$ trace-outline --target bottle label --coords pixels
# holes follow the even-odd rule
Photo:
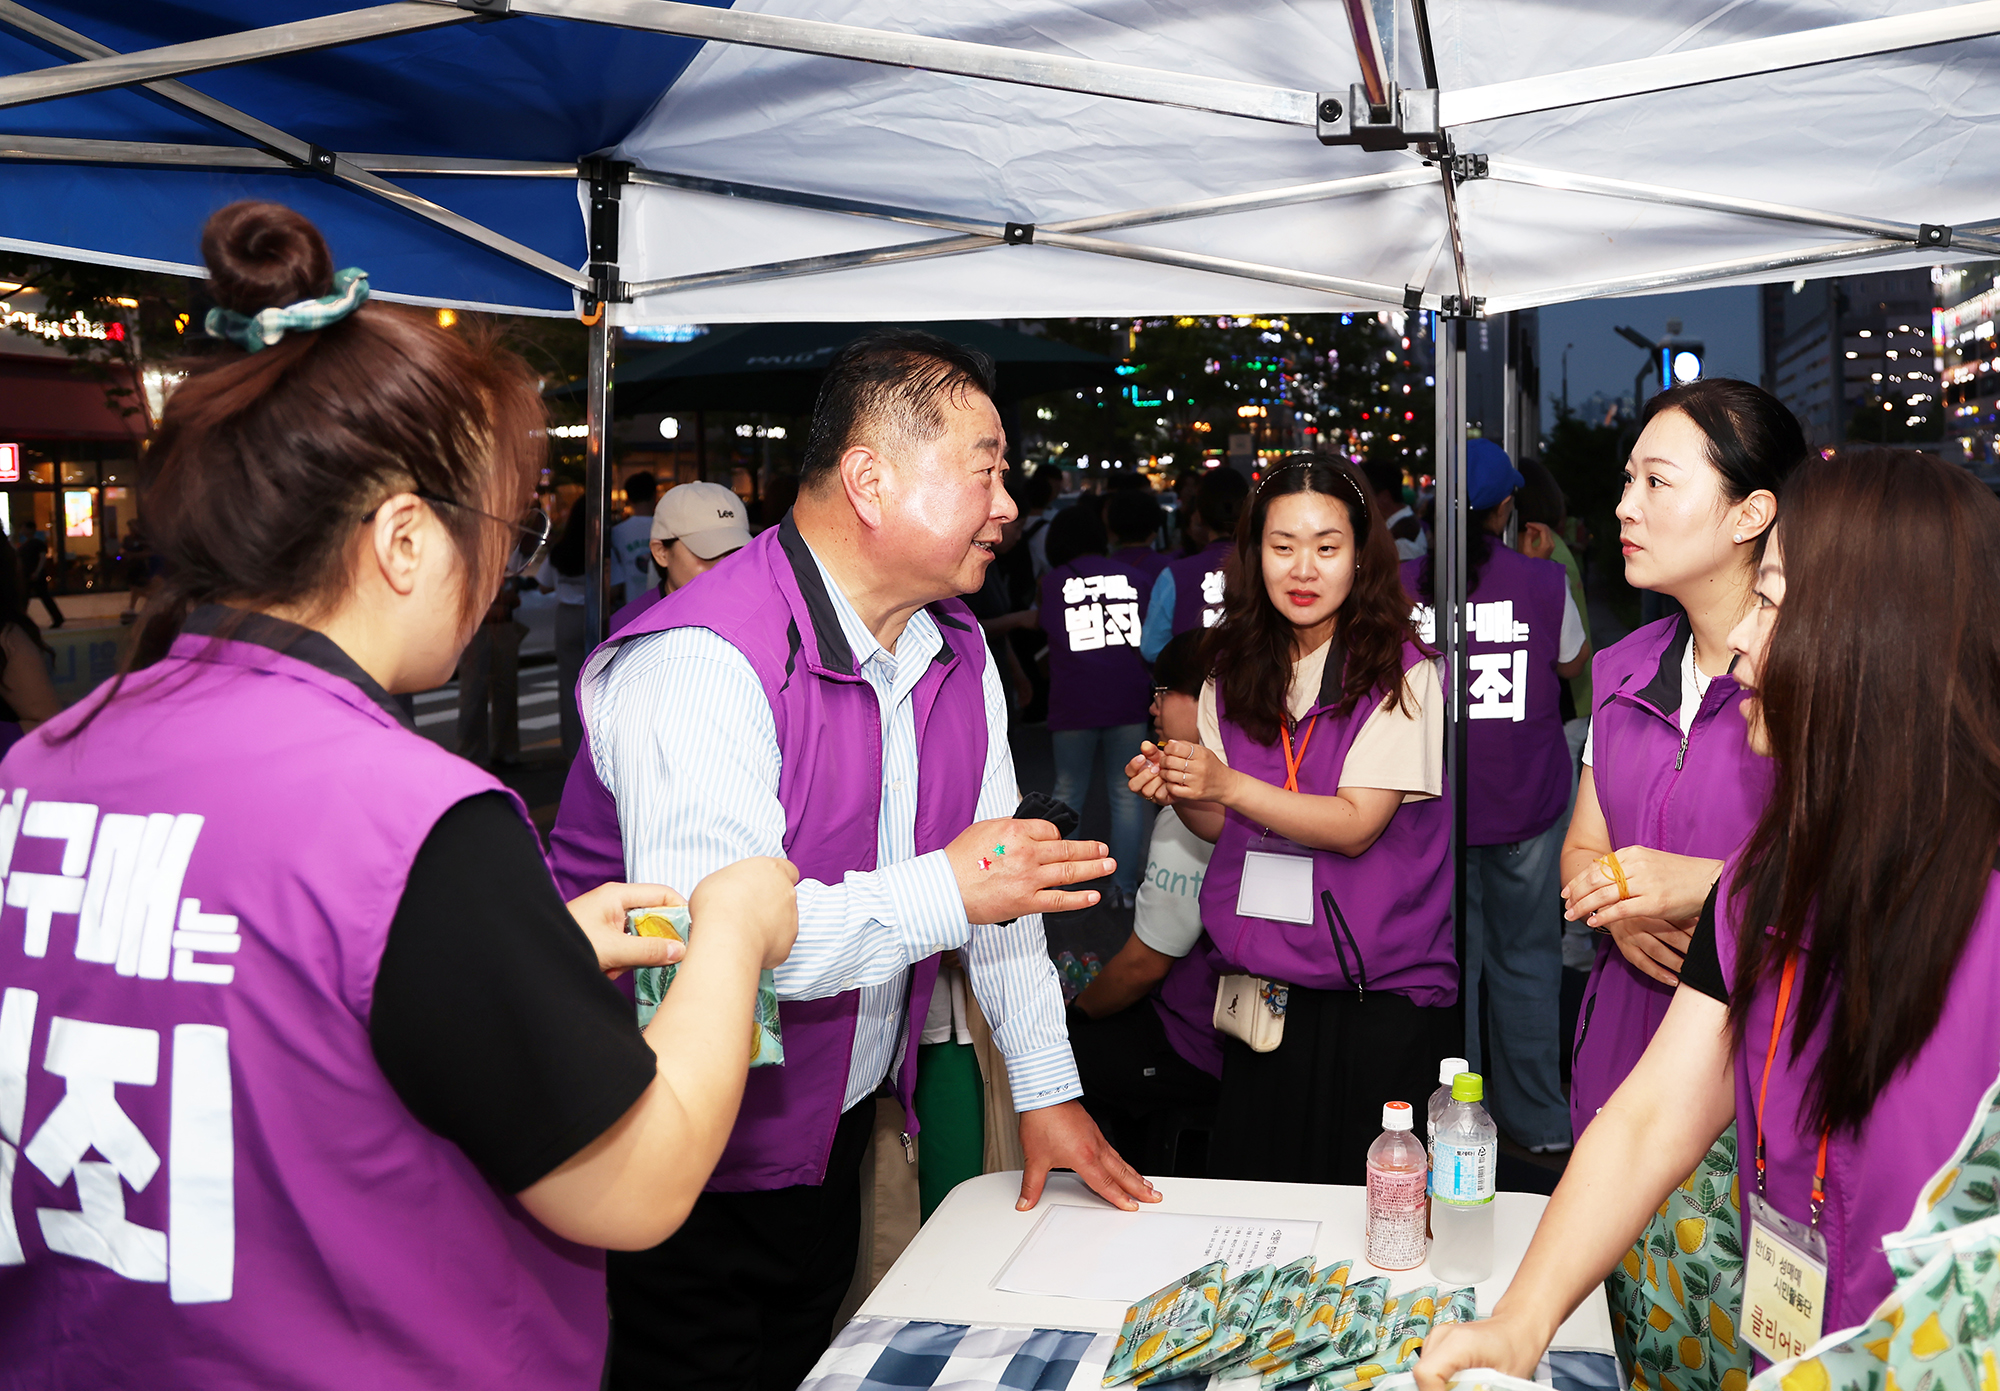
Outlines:
[[[1438,1200],[1457,1206],[1476,1206],[1492,1201],[1496,1190],[1497,1139],[1469,1144],[1454,1144],[1441,1137],[1434,1145],[1432,1192]]]
[[[1427,1251],[1427,1218],[1425,1173],[1415,1170],[1386,1170],[1370,1165],[1367,1171],[1368,1197],[1367,1260],[1380,1269],[1410,1269],[1422,1263]]]

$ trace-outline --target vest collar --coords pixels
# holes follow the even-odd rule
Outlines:
[[[247,644],[265,649],[314,668],[351,685],[403,728],[416,733],[415,721],[409,711],[324,633],[275,617],[215,603],[197,605],[182,623],[181,635]]]
[[[793,512],[788,510],[779,526],[779,542],[799,596],[792,637],[795,648],[801,644],[798,618],[803,617],[812,639],[806,665],[819,673],[847,680],[861,680],[855,657],[815,556],[797,528]],[[939,628],[970,632],[970,625],[945,611],[943,604],[924,606]],[[934,665],[949,666],[957,657],[948,637],[933,656]]]

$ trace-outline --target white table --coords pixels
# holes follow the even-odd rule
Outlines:
[[[1052,1174],[1040,1203],[1033,1212],[1016,1212],[1020,1173],[985,1174],[955,1188],[857,1312],[856,1317],[1117,1333],[1128,1304],[1019,1294],[993,1289],[994,1280],[1050,1204],[1103,1205],[1072,1173]],[[1437,1282],[1427,1264],[1403,1272],[1374,1272],[1364,1263],[1365,1190],[1360,1187],[1155,1178],[1164,1201],[1128,1216],[1139,1223],[1158,1210],[1232,1217],[1311,1219],[1321,1223],[1313,1253],[1318,1260],[1356,1257],[1356,1272],[1389,1274],[1394,1292]],[[1495,1268],[1492,1278],[1476,1286],[1481,1314],[1489,1312],[1510,1283],[1548,1200],[1537,1194],[1500,1193],[1495,1199]],[[1553,1344],[1556,1349],[1611,1353],[1613,1345],[1607,1304],[1600,1296],[1591,1298],[1563,1324]],[[1163,1270],[1143,1282],[1145,1289],[1162,1287],[1187,1271]]]

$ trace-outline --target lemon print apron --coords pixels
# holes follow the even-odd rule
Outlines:
[[[1606,1282],[1615,1346],[1633,1391],[1744,1391],[1749,1379],[1750,1349],[1736,1334],[1742,1306],[1744,1272],[1736,1129],[1732,1122],[1691,1175],[1672,1191]]]

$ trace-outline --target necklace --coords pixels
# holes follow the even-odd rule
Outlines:
[[[1687,673],[1696,691],[1698,700],[1705,697],[1713,678],[1703,674],[1699,666],[1699,654],[1698,639],[1690,628],[1690,642],[1687,651]]]

